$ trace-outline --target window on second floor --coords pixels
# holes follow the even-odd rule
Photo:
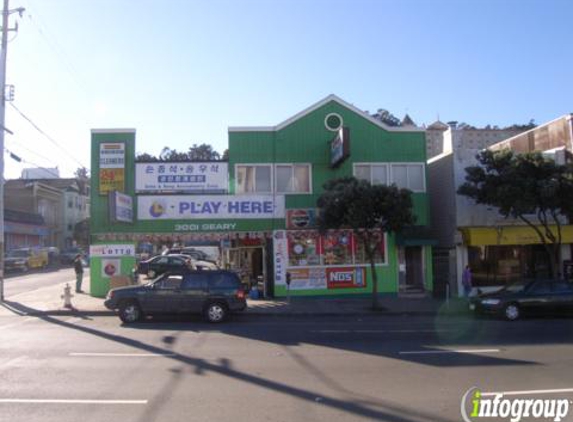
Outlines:
[[[275,168],[276,180],[276,193],[310,193],[311,187],[310,164],[277,164]]]
[[[240,194],[247,193],[272,193],[272,177],[271,173],[272,166],[270,165],[236,165],[236,193]]]
[[[367,180],[374,184],[395,184],[400,188],[406,188],[416,192],[425,192],[424,163],[392,163],[388,164],[384,163],[358,163],[354,165],[354,176],[359,179]]]

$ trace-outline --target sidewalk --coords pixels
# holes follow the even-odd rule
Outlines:
[[[333,316],[342,315],[434,315],[442,314],[455,315],[468,313],[466,300],[452,299],[448,305],[444,301],[430,298],[410,298],[380,297],[379,302],[382,309],[375,311],[371,310],[371,297],[349,298],[324,298],[292,297],[290,302],[284,299],[268,300],[248,300],[248,307],[245,313],[249,315],[274,315],[278,316],[313,315]],[[116,314],[103,306],[104,299],[90,296],[89,291],[89,277],[84,277],[83,286],[85,293],[73,293],[72,303],[75,309],[64,308],[62,297],[66,282],[5,298],[4,304],[0,304],[0,315],[18,314],[23,315],[75,315],[79,313],[94,316],[108,316]]]

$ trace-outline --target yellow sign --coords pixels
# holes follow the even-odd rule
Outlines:
[[[104,195],[111,191],[115,190],[121,192],[125,190],[124,186],[125,178],[125,173],[123,168],[108,168],[104,169],[100,169],[99,178],[99,191],[100,195]]]
[[[526,226],[501,226],[497,227],[478,227],[460,228],[465,244],[469,246],[498,245],[514,245],[541,244],[542,242],[538,234],[533,228]],[[565,225],[561,227],[562,243],[573,243],[573,225]],[[557,237],[557,226],[550,226],[552,233]],[[537,227],[544,233],[544,228],[540,226]]]

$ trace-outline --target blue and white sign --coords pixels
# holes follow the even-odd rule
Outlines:
[[[178,220],[201,219],[246,219],[285,218],[285,200],[283,195],[213,195],[207,196],[178,195],[174,196],[138,196],[138,220]]]
[[[140,193],[171,192],[200,193],[208,192],[213,193],[228,193],[228,162],[161,162],[159,163],[136,163],[136,192]]]

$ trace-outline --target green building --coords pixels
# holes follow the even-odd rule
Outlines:
[[[236,270],[249,286],[257,286],[264,296],[280,297],[287,295],[286,274],[291,274],[290,295],[318,296],[370,294],[372,287],[370,270],[361,247],[350,231],[340,230],[321,236],[316,229],[316,201],[326,180],[352,175],[375,183],[393,183],[412,190],[417,226],[397,235],[385,235],[377,264],[379,291],[384,294],[426,293],[432,290],[432,242],[424,228],[429,222],[429,202],[426,187],[426,147],[424,130],[414,126],[390,127],[337,97],[331,95],[275,127],[229,127],[229,162],[189,163],[134,163],[135,131],[92,131],[92,244],[96,257],[91,269],[92,293],[102,296],[109,287],[109,275],[113,270],[124,275],[133,267],[136,254],[145,244],[156,250],[161,246],[175,244],[217,248],[221,265]],[[123,249],[129,252],[130,259],[101,252]]]

